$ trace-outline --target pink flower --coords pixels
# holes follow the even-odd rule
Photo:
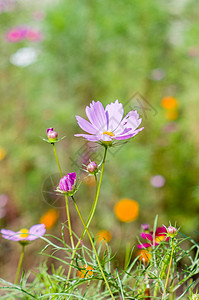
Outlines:
[[[150,241],[147,243],[139,244],[137,247],[140,249],[152,247],[153,245],[157,246],[160,242],[169,240],[169,237],[167,235],[167,230],[164,226],[162,227],[158,227],[156,230],[155,235],[155,239],[153,239],[153,231],[149,233],[144,232],[140,234],[143,239]]]
[[[7,41],[10,42],[14,43],[19,42],[25,40],[27,40],[33,42],[37,42],[41,41],[42,37],[42,35],[40,31],[26,27],[22,26],[18,27],[16,27],[11,29],[8,31],[7,32],[5,36]]]
[[[32,241],[43,236],[45,234],[46,230],[45,225],[43,224],[39,224],[32,226],[29,230],[25,228],[17,232],[15,232],[11,230],[1,229],[1,233],[3,238],[9,240],[16,241],[24,243],[24,242],[26,243],[30,241]]]
[[[34,42],[38,42],[42,40],[42,34],[38,31],[31,29],[29,29],[26,34],[26,37],[28,41]]]
[[[134,136],[144,129],[144,127],[137,129],[141,123],[143,119],[139,119],[139,114],[135,111],[130,111],[123,119],[124,112],[123,105],[116,100],[114,103],[109,104],[104,108],[101,102],[99,101],[96,102],[94,101],[85,109],[89,122],[81,117],[76,115],[76,117],[79,127],[89,134],[74,134],[78,137],[83,137],[90,141],[112,142],[112,140],[123,140],[128,139]]]
[[[13,28],[9,30],[6,34],[6,38],[8,42],[12,42],[14,43],[19,42],[25,39],[27,31],[27,29],[23,27],[15,27],[17,28]]]

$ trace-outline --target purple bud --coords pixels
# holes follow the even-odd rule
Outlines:
[[[150,230],[149,229],[149,224],[143,224],[141,225],[143,230],[146,231]]]
[[[52,129],[54,128],[48,128],[47,131],[47,135],[50,142],[53,142],[57,140],[58,134],[57,132]]]
[[[75,172],[71,173],[68,173],[67,175],[60,179],[59,186],[60,190],[68,194],[68,195],[72,195],[75,189],[76,180],[76,176]]]
[[[171,237],[175,237],[177,233],[177,229],[175,227],[171,226],[170,225],[167,229],[168,236]]]
[[[87,165],[87,171],[92,174],[95,174],[97,172],[98,168],[97,164],[93,161],[91,162]]]

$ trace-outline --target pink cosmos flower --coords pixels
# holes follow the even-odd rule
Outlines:
[[[134,136],[144,129],[144,127],[137,129],[141,123],[143,119],[139,118],[139,114],[135,111],[130,111],[123,119],[124,112],[123,105],[117,100],[113,103],[109,104],[104,108],[100,101],[92,101],[91,105],[86,107],[85,111],[88,118],[89,122],[81,117],[76,115],[76,117],[79,127],[89,134],[74,134],[78,137],[83,137],[90,141],[95,141],[110,142],[113,140],[123,140],[128,139]]]
[[[33,226],[29,229],[29,230],[25,228],[17,232],[15,232],[11,230],[1,229],[1,233],[3,238],[9,240],[21,242],[27,242],[32,241],[43,236],[45,234],[46,230],[45,225],[43,224],[38,224]]]
[[[152,247],[154,243],[155,246],[157,246],[160,242],[169,240],[169,238],[167,234],[167,229],[163,226],[164,227],[159,227],[156,229],[155,236],[155,240],[153,240],[153,231],[149,233],[144,232],[140,234],[143,239],[150,241],[147,243],[139,244],[137,247],[140,249]]]

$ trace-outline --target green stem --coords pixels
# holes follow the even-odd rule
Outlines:
[[[65,196],[66,210],[68,222],[69,234],[71,242],[71,245],[74,250],[74,244],[72,232],[71,222],[69,210],[68,199],[66,193]],[[59,170],[61,178],[63,177],[63,175],[60,164],[58,158],[55,147],[55,145],[53,142],[52,144],[55,157]]]
[[[63,175],[60,164],[58,158],[55,147],[55,145],[53,142],[52,144],[55,157],[59,170],[61,177],[63,177]]]
[[[172,240],[172,247],[170,260],[167,274],[165,285],[164,290],[162,296],[162,300],[163,300],[165,295],[168,282],[170,272],[172,261],[174,248],[173,237]]]
[[[97,177],[95,173],[96,189],[95,197],[93,202],[92,207],[87,220],[86,223],[87,230],[91,222],[95,212],[98,201],[100,191],[102,180],[104,169],[104,167],[106,159],[107,151],[107,147],[105,147],[105,150],[103,159],[102,163],[101,172],[100,178],[98,186],[97,185]],[[86,231],[85,227],[80,238],[78,242],[77,243],[72,256],[71,263],[68,274],[67,279],[66,288],[67,288],[70,277],[72,270],[72,265],[78,248],[86,232]]]
[[[104,279],[106,285],[113,300],[115,300],[115,299],[111,291],[110,287],[103,270],[97,253],[93,240],[89,231],[88,230],[88,229],[82,217],[78,207],[75,200],[73,196],[72,197],[73,201],[75,205],[75,207],[82,223],[86,232],[87,232],[88,236],[92,246],[94,252],[97,260],[98,265],[100,269],[102,275]]]
[[[14,284],[17,284],[18,282],[20,273],[23,260],[24,256],[24,251],[25,245],[22,245],[22,250],[19,261],[18,265],[15,279]]]

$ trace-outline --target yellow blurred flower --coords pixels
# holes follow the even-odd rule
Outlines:
[[[80,270],[79,269],[77,273],[78,277],[83,278],[87,278],[92,276],[93,274],[93,268],[89,265],[85,266],[87,265],[84,265],[84,268]]]
[[[6,157],[6,153],[7,154],[5,149],[2,147],[0,147],[0,160],[2,160]]]
[[[138,257],[139,255],[139,259],[145,264],[149,262],[151,258],[151,255],[147,249],[140,249],[142,250],[138,250],[136,254]]]
[[[49,229],[53,227],[58,219],[59,215],[58,211],[54,209],[50,209],[41,217],[40,222],[41,224],[45,224],[46,229]]]
[[[165,113],[167,119],[171,121],[173,121],[177,119],[178,117],[178,111],[176,110],[167,110]]]
[[[161,102],[162,107],[169,110],[173,110],[177,109],[178,105],[178,102],[176,98],[169,96],[164,98],[163,98]]]
[[[112,236],[110,232],[111,231],[106,230],[102,230],[100,231],[96,234],[97,242],[100,243],[103,241],[109,242],[112,238]]]
[[[115,213],[118,219],[122,222],[131,222],[137,219],[139,212],[139,204],[135,201],[131,199],[127,198],[124,198],[117,202],[114,208]]]

